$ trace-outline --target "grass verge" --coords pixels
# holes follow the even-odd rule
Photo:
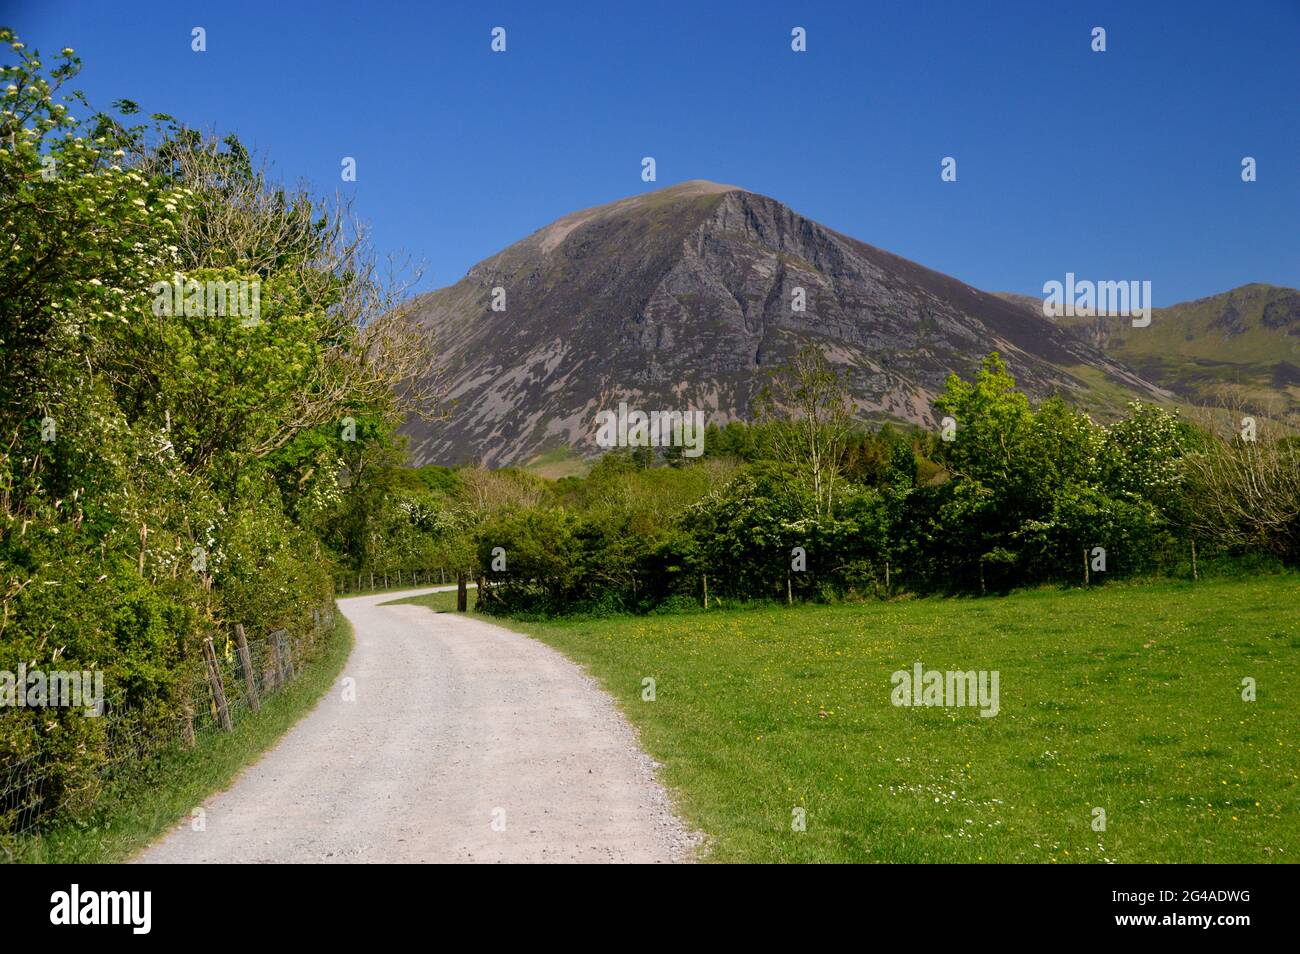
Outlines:
[[[56,826],[21,845],[15,861],[33,863],[115,863],[125,861],[203,803],[207,797],[228,787],[245,767],[251,764],[316,704],[335,682],[353,646],[352,628],[340,612],[335,614],[335,626],[314,660],[299,669],[299,677],[283,689],[265,699],[259,713],[243,712],[232,733],[210,732],[201,733],[193,750],[168,752],[105,791],[92,818]]]
[[[617,700],[664,771],[685,817],[712,837],[711,860],[779,862],[1292,862],[1300,860],[1300,725],[1293,708],[1300,691],[1300,575],[1285,574],[1243,579],[1036,590],[980,599],[939,598],[853,605],[766,607],[657,616],[500,623],[545,641],[585,666]],[[921,662],[927,670],[999,671],[999,713],[983,718],[977,708],[903,707],[891,703],[891,674]],[[410,599],[446,611],[446,594]],[[1257,700],[1243,700],[1243,679],[1255,680]],[[646,678],[655,679],[655,702],[642,699]],[[805,814],[807,831],[792,831],[798,808]]]

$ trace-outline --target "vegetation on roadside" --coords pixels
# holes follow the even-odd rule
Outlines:
[[[100,793],[90,812],[75,819],[65,819],[44,831],[40,839],[26,839],[18,843],[16,861],[31,863],[114,863],[127,860],[177,822],[193,824],[193,809],[200,808],[212,793],[228,789],[240,772],[275,744],[303,716],[312,709],[337,680],[353,646],[353,631],[342,613],[334,616],[334,628],[312,656],[299,661],[297,678],[266,699],[259,712],[243,711],[232,733],[212,731],[199,734],[192,749],[171,748],[159,758],[140,762]]]
[[[313,611],[332,600],[334,565],[361,562],[367,538],[351,519],[355,507],[383,494],[369,477],[401,458],[395,428],[409,410],[427,411],[429,394],[413,384],[427,359],[426,341],[394,303],[403,290],[380,272],[347,208],[269,181],[235,136],[214,140],[161,113],[143,121],[136,103],[120,99],[109,112],[94,112],[81,94],[67,91],[81,64],[71,48],[47,60],[5,29],[0,83],[0,504],[0,834],[0,848],[30,825],[58,826],[90,819],[103,799],[112,733],[146,737],[209,705],[202,675],[204,638],[223,640],[236,622],[262,633],[284,627],[294,638],[313,627]],[[18,673],[94,673],[104,680],[103,718],[86,718],[81,707],[16,703]]]
[[[606,454],[587,475],[548,483],[517,472],[451,471],[443,524],[465,574],[480,578],[480,603],[493,612],[537,615],[648,612],[759,600],[827,602],[901,593],[997,593],[1048,582],[1081,584],[1164,574],[1185,578],[1233,567],[1300,564],[1300,442],[1261,420],[1247,432],[1214,433],[1156,406],[1134,403],[1126,417],[1104,426],[1056,397],[1033,407],[994,353],[972,382],[951,376],[935,407],[945,421],[942,431],[864,430],[852,422],[843,385],[815,348],[776,373],[756,423],[709,427],[700,459],[646,447]]]

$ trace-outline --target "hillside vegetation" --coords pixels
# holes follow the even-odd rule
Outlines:
[[[1258,413],[1280,416],[1300,411],[1300,293],[1294,289],[1252,283],[1218,295],[1154,310],[1150,327],[1134,328],[1114,319],[1061,319],[1087,340],[1139,372],[1145,379],[1166,388],[1190,404],[1234,407],[1240,404]]]

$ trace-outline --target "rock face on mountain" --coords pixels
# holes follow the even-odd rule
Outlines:
[[[1027,308],[821,226],[770,198],[716,183],[693,181],[566,216],[477,265],[458,283],[420,298],[414,319],[431,325],[437,337],[436,371],[454,405],[446,422],[409,424],[412,457],[419,463],[520,464],[545,451],[568,446],[584,457],[596,455],[597,414],[623,402],[647,412],[705,410],[713,422],[749,417],[752,399],[774,369],[807,342],[815,342],[845,375],[862,418],[934,424],[932,402],[950,371],[970,375],[989,351],[999,351],[1022,386],[1036,397],[1059,394],[1105,416],[1129,395],[1158,400],[1169,396],[1084,340]]]

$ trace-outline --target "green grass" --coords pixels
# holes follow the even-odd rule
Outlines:
[[[103,794],[93,818],[77,824],[69,823],[46,832],[40,839],[26,839],[15,860],[34,863],[117,863],[128,859],[202,804],[209,795],[228,788],[243,768],[251,764],[316,704],[335,682],[353,646],[352,629],[341,613],[335,613],[335,628],[314,660],[299,669],[298,677],[282,690],[266,698],[259,713],[241,712],[233,733],[203,732],[192,750],[169,753]]]
[[[568,476],[584,476],[591,471],[593,462],[579,457],[570,447],[558,447],[535,456],[526,463],[523,469],[538,476],[553,480]]]
[[[1239,580],[1113,585],[1087,590],[1039,590],[986,599],[926,599],[858,605],[779,607],[632,618],[502,623],[534,635],[587,667],[619,702],[658,761],[684,815],[711,837],[711,860],[780,862],[1280,862],[1300,860],[1300,621],[1300,575],[1286,574]],[[975,709],[893,707],[890,674],[920,661],[927,669],[1000,671],[1000,713],[983,719]],[[1241,681],[1257,680],[1258,701],[1242,701]],[[807,831],[790,830],[795,807],[806,809]],[[656,702],[642,701],[642,679],[656,680]],[[1105,832],[1091,829],[1096,806],[1107,812]],[[448,594],[416,600],[449,610]]]

